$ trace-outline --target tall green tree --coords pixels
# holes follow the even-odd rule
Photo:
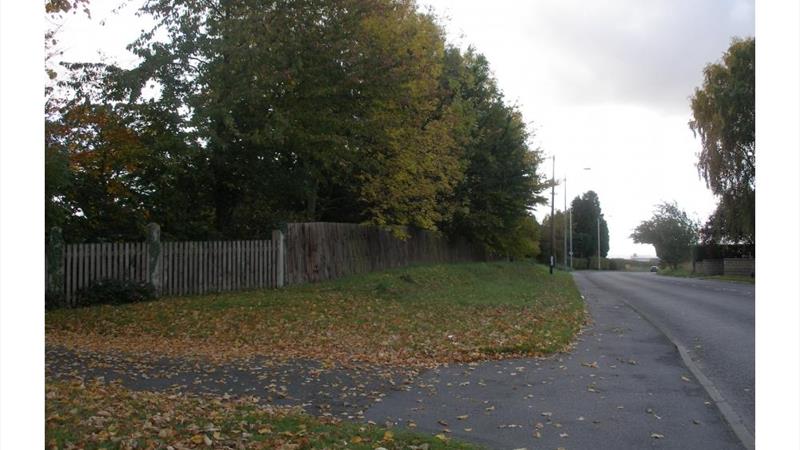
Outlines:
[[[589,259],[597,256],[599,243],[600,255],[606,258],[609,248],[609,234],[608,225],[603,215],[598,195],[592,190],[574,198],[571,204],[573,219],[573,251],[575,257],[581,257]],[[600,240],[598,244],[598,218],[600,227]]]
[[[452,222],[448,226],[449,233],[463,236],[501,254],[515,255],[517,245],[529,239],[526,228],[520,226],[520,221],[528,220],[529,210],[545,201],[541,194],[543,183],[537,171],[541,160],[541,151],[528,145],[531,136],[517,107],[506,105],[485,58],[471,49],[462,54],[458,49],[450,48],[447,53],[445,81],[452,96],[450,101],[462,117],[461,126],[465,133],[461,142],[464,148],[465,171],[463,181],[456,187],[452,201],[454,210]]]
[[[704,82],[700,88],[696,88],[691,101],[693,119],[689,124],[694,133],[700,137],[702,146],[698,156],[697,170],[714,194],[720,199],[717,209],[707,224],[710,240],[754,243],[755,237],[755,38],[734,39],[719,62],[707,65],[704,70]]]
[[[692,245],[696,244],[697,238],[698,225],[682,210],[674,203],[665,202],[657,206],[652,217],[639,224],[631,234],[631,238],[637,243],[651,244],[655,247],[657,256],[665,263],[675,268],[681,263],[689,259]]]
[[[158,19],[158,28],[143,35],[132,47],[144,62],[132,72],[136,97],[146,83],[154,82],[163,87],[158,102],[186,112],[184,128],[194,130],[209,161],[217,229],[226,234],[236,234],[236,225],[250,217],[250,206],[259,198],[274,198],[274,202],[258,202],[259,208],[271,208],[280,217],[293,210],[299,220],[361,220],[383,225],[409,225],[431,229],[447,218],[437,199],[449,195],[463,174],[459,149],[452,133],[460,117],[442,105],[441,79],[444,51],[444,34],[431,16],[417,12],[414,1],[351,0],[347,1],[311,0],[270,2],[221,0],[199,3],[188,0],[163,0],[148,2],[143,10]]]
[[[564,258],[564,243],[567,238],[565,234],[565,221],[568,221],[568,216],[562,211],[556,211],[554,216],[547,215],[544,218],[541,225],[540,243],[542,262],[549,264],[548,258],[551,253],[551,227],[556,227],[553,231],[555,242],[555,247],[552,253],[555,256],[556,264],[563,264]],[[568,233],[568,228],[566,231]]]
[[[49,231],[53,226],[62,226],[70,215],[63,202],[63,192],[71,183],[71,173],[69,169],[68,154],[66,148],[55,139],[57,124],[58,111],[62,104],[62,98],[54,95],[58,74],[54,65],[54,61],[61,51],[58,45],[58,31],[61,27],[65,15],[70,13],[74,14],[80,11],[90,18],[90,11],[88,7],[88,0],[46,0],[45,5],[45,15],[48,25],[45,31],[44,39],[45,49],[45,70],[47,77],[47,81],[45,85],[45,153],[44,157],[45,165],[45,184],[44,188],[45,196],[45,230]]]
[[[53,176],[49,199],[67,223],[68,236],[82,240],[132,239],[149,220],[161,223],[164,235],[176,239],[261,237],[279,222],[316,220],[373,223],[403,232],[406,226],[445,231],[453,239],[465,238],[503,256],[530,256],[538,251],[537,226],[529,210],[540,202],[539,150],[528,146],[531,136],[517,107],[506,103],[483,56],[471,50],[463,52],[446,44],[441,26],[411,0],[282,0],[266,3],[256,0],[149,0],[141,11],[154,17],[157,25],[129,46],[142,60],[132,71],[98,64],[74,64],[59,91],[68,93],[49,119],[48,140],[53,162],[62,164],[64,179]]]

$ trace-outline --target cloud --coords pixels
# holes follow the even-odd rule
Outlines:
[[[505,78],[512,71],[511,80],[500,80],[503,85],[517,85],[526,81],[539,84],[530,88],[540,100],[546,97],[554,103],[584,105],[615,103],[646,105],[667,112],[686,111],[689,97],[702,80],[702,70],[705,65],[720,58],[734,36],[754,35],[754,0],[592,0],[555,0],[528,2],[498,1],[490,3],[469,1],[456,3],[437,0],[423,1],[452,16],[466,40],[489,44],[482,49]],[[481,37],[484,29],[492,29],[495,36]],[[519,61],[513,62],[504,54],[503,48]]]

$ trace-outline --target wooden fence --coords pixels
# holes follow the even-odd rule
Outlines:
[[[151,226],[147,241],[130,243],[99,243],[56,245],[46,257],[47,276],[46,281],[48,290],[62,292],[67,306],[74,306],[78,291],[89,286],[94,281],[110,279],[151,283],[159,296],[184,295],[278,287],[283,286],[284,270],[280,263],[286,259],[282,255],[282,232],[273,233],[273,240],[178,242],[160,242],[158,226]]]
[[[78,292],[95,281],[109,279],[151,283],[159,296],[185,295],[281,287],[285,285],[322,281],[352,274],[383,270],[412,264],[486,260],[486,253],[466,243],[450,243],[440,234],[410,229],[408,239],[399,239],[387,230],[354,224],[328,223],[294,223],[287,225],[286,233],[273,231],[271,240],[181,242],[160,242],[160,228],[155,224],[149,225],[147,241],[130,243],[64,244],[57,230],[51,234],[46,261],[45,281],[49,292],[61,292],[68,306],[74,306]]]
[[[399,239],[387,230],[371,226],[342,223],[292,223],[287,225],[286,242],[287,250],[286,275],[288,284],[323,281],[357,273],[363,273],[422,263],[438,263],[485,260],[488,256],[475,246],[462,242],[452,243],[440,234],[419,230],[407,230],[409,236],[405,239]]]

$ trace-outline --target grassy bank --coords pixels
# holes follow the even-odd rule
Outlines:
[[[284,449],[321,448],[373,449],[379,447],[390,449],[428,448],[432,450],[445,448],[468,449],[475,447],[453,441],[444,435],[432,436],[385,429],[377,426],[310,417],[293,409],[268,407],[248,398],[233,399],[218,397],[131,391],[114,384],[48,381],[46,388],[46,416],[45,435],[48,448],[79,448],[83,449],[188,448]]]
[[[584,320],[583,302],[569,273],[549,275],[546,267],[526,262],[505,262],[421,266],[355,276],[329,282],[283,289],[164,299],[146,303],[53,311],[46,314],[46,343],[84,350],[112,351],[159,356],[199,357],[222,360],[262,356],[272,359],[311,358],[336,364],[367,363],[419,367],[503,357],[542,355],[566,349]]]
[[[679,266],[678,268],[667,268],[659,270],[658,275],[691,278],[724,281],[729,281],[750,284],[755,284],[755,277],[728,275],[721,275],[705,276],[692,273],[691,269],[691,265],[684,265]]]

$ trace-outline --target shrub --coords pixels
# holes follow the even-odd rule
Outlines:
[[[66,305],[66,301],[65,296],[63,292],[46,290],[45,295],[45,310],[50,310],[58,308]]]
[[[76,306],[88,306],[102,304],[119,304],[140,302],[154,299],[156,295],[155,290],[152,284],[143,282],[126,280],[103,279],[92,282],[89,286],[80,290],[76,293]]]

